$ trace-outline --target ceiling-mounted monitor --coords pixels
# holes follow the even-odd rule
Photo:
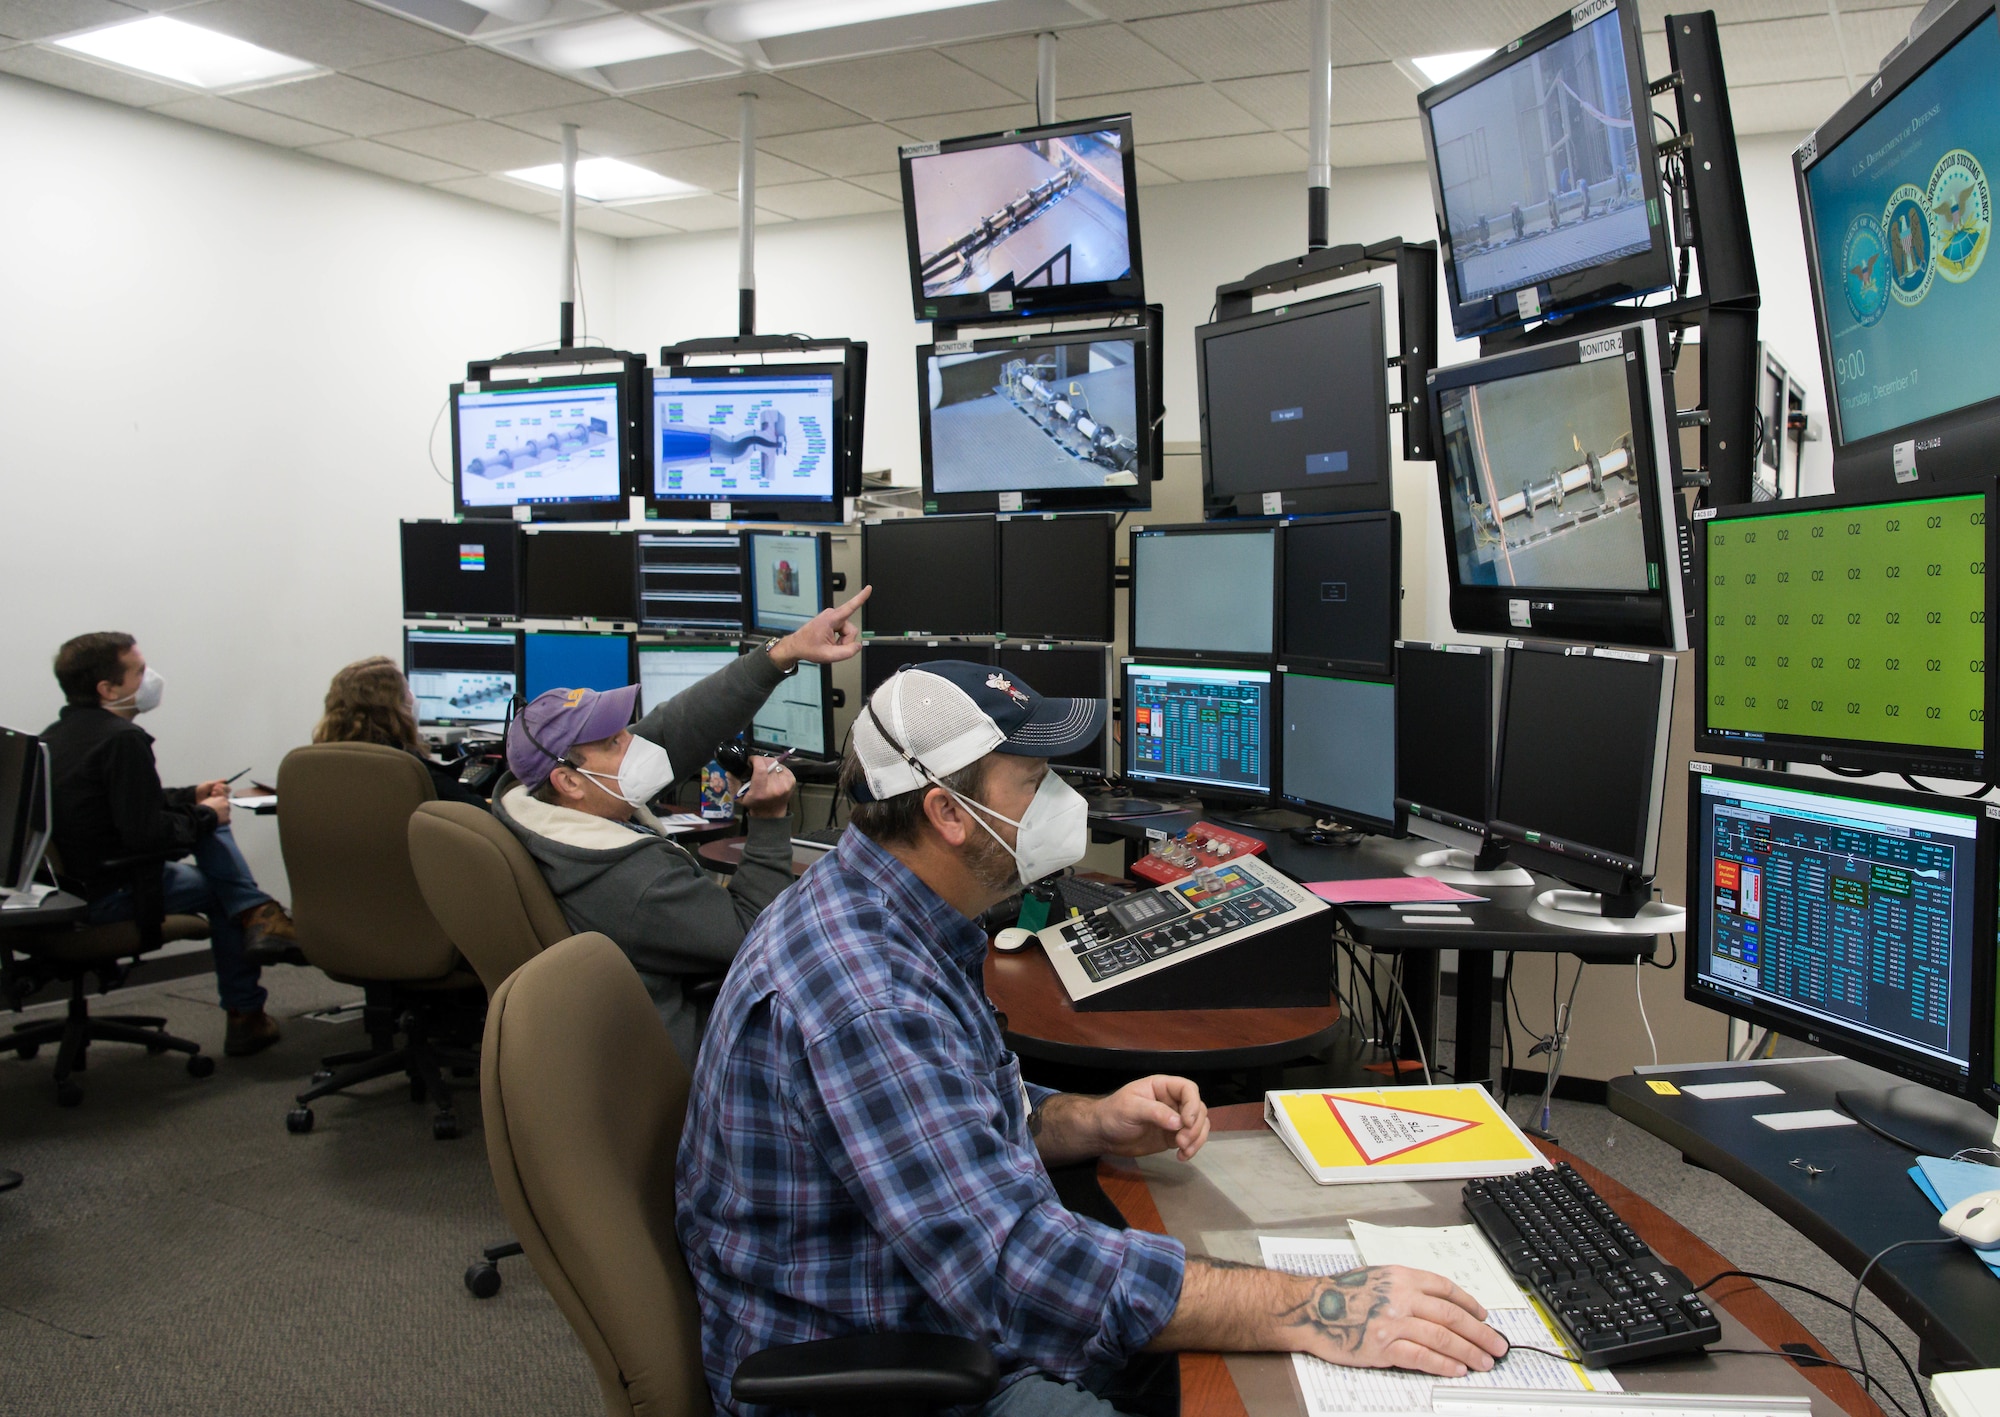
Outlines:
[[[1458,75],[1417,95],[1453,326],[1460,339],[1665,288],[1673,282],[1669,230],[1664,215],[1643,57],[1639,0],[1598,0],[1566,11]]]
[[[535,520],[618,520],[626,510],[627,382],[623,375],[558,376],[536,380],[470,381],[450,386],[455,508],[461,516],[510,518],[523,506]]]
[[[648,518],[710,520],[714,504],[725,504],[732,520],[839,521],[842,517],[847,428],[844,401],[847,365],[838,363],[685,366],[652,371],[645,492]]]
[[[1144,300],[1132,121],[1127,114],[905,146],[901,151],[902,194],[916,319],[955,324],[1142,305]]]

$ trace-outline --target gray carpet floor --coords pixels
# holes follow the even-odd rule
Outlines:
[[[254,1060],[222,1060],[211,1079],[190,1080],[177,1059],[110,1044],[93,1048],[81,1108],[54,1105],[49,1052],[30,1062],[0,1054],[0,1164],[26,1174],[24,1186],[0,1197],[0,1415],[117,1412],[164,1414],[592,1413],[601,1410],[595,1381],[565,1322],[522,1259],[504,1261],[505,1286],[494,1300],[473,1300],[459,1279],[467,1260],[508,1233],[489,1180],[475,1097],[460,1101],[467,1135],[449,1143],[431,1139],[428,1106],[412,1104],[400,1078],[318,1103],[310,1135],[287,1134],[283,1114],[321,1054],[363,1046],[358,1021],[321,1022],[309,1014],[356,998],[311,970],[266,971],[285,1041]],[[1648,1197],[1736,1262],[1846,1296],[1852,1277],[1758,1205],[1598,1105],[1557,1102],[1553,1126],[1565,1146]],[[151,984],[95,1003],[98,1011],[165,1014],[171,1028],[220,1056],[224,1023],[207,976]],[[1852,1361],[1844,1316],[1806,1299],[1783,1300],[1840,1358]],[[1914,1339],[1870,1298],[1866,1308],[1915,1356]],[[1909,1386],[1898,1370],[1884,1376],[1915,1412]],[[1895,1368],[1877,1346],[1876,1367]]]

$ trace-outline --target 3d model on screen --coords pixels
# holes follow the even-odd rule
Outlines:
[[[714,427],[703,429],[675,423],[659,429],[660,466],[694,463],[723,467],[752,458],[756,465],[752,475],[767,480],[775,476],[778,460],[788,452],[786,418],[782,410],[767,407],[758,411],[756,430],[732,438],[726,429]]]
[[[586,421],[565,425],[549,431],[532,434],[510,447],[486,450],[468,460],[466,470],[470,475],[492,478],[523,470],[566,454],[572,454],[606,442],[610,436],[608,425],[604,419],[592,418]]]
[[[994,390],[1010,400],[1070,456],[1116,471],[1130,471],[1137,461],[1137,442],[1091,416],[1089,397],[1078,380],[1061,383],[1057,363],[1052,357],[1033,361],[1018,358],[1003,365],[1000,384]]]

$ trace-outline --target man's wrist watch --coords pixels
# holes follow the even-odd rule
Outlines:
[[[774,636],[766,640],[763,646],[763,652],[775,662],[775,650],[784,637]],[[796,672],[801,661],[795,660],[793,664],[780,672],[788,676]]]

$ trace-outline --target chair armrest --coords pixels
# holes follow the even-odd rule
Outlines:
[[[938,1409],[984,1403],[1000,1381],[999,1365],[990,1350],[972,1340],[952,1335],[917,1333],[874,1333],[775,1347],[753,1354],[738,1367],[732,1383],[735,1403],[825,1411],[869,1407],[908,1410]]]

